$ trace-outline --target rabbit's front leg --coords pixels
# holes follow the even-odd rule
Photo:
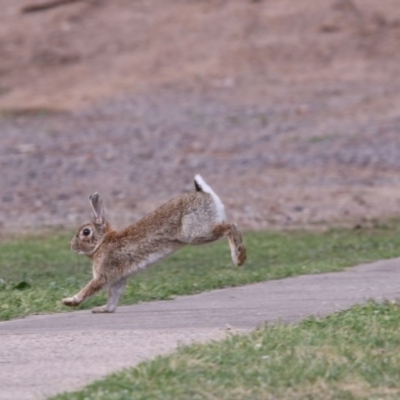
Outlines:
[[[108,297],[107,304],[103,306],[92,309],[93,314],[94,313],[113,313],[116,309],[118,305],[119,299],[122,293],[123,292],[127,282],[127,278],[122,278],[122,279],[115,283],[111,285],[110,286],[108,292]]]
[[[80,292],[71,297],[65,298],[62,300],[63,304],[72,307],[80,305],[83,301],[89,297],[90,297],[99,291],[104,287],[105,283],[105,281],[101,279],[92,279]]]

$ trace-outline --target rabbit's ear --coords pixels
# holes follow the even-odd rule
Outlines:
[[[94,222],[100,224],[104,224],[105,222],[105,214],[103,204],[103,202],[101,197],[97,192],[92,195],[89,197],[91,207],[94,215]]]

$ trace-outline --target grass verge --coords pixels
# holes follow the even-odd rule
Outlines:
[[[52,400],[106,400],[191,399],[195,400],[212,399],[226,400],[245,399],[264,400],[281,399],[285,400],[304,399],[322,400],[383,399],[400,399],[400,336],[398,332],[400,321],[400,304],[393,302],[380,304],[371,302],[363,306],[356,306],[346,311],[335,314],[323,319],[310,318],[297,325],[271,325],[247,335],[233,335],[220,342],[182,347],[175,354],[139,364],[137,367],[114,374],[101,381],[95,382],[79,392],[58,395]]]
[[[122,304],[130,304],[142,301],[172,298],[177,295],[191,294],[212,289],[246,284],[271,279],[275,279],[302,274],[341,270],[345,267],[359,263],[398,256],[400,247],[400,228],[395,224],[373,228],[353,230],[333,230],[323,233],[302,231],[288,232],[258,232],[245,234],[245,240],[248,250],[248,259],[243,268],[234,267],[230,259],[228,244],[224,241],[205,246],[186,247],[157,265],[131,279],[122,299]],[[61,304],[61,299],[76,293],[91,277],[90,260],[72,253],[69,249],[70,234],[54,234],[41,237],[24,237],[0,243],[0,321],[35,313],[68,311],[69,309]],[[104,303],[106,294],[101,294],[84,303],[80,308],[90,308]]]

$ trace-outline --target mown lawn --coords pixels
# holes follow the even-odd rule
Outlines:
[[[187,400],[217,399],[222,400],[290,400],[299,399],[322,400],[346,400],[400,399],[400,304],[395,302],[377,303],[371,302],[363,306],[355,306],[349,310],[335,314],[323,319],[310,318],[297,325],[271,325],[247,335],[233,335],[222,341],[209,344],[193,345],[181,348],[170,356],[159,357],[152,361],[141,363],[136,367],[119,372],[86,387],[82,391],[55,396],[51,400]]]
[[[122,300],[123,305],[159,299],[170,299],[177,295],[190,294],[222,287],[234,286],[271,279],[277,279],[295,275],[339,270],[358,263],[400,256],[400,229],[398,224],[393,223],[386,226],[355,230],[338,229],[325,232],[292,231],[288,232],[255,232],[245,234],[245,242],[248,249],[248,259],[245,265],[240,268],[234,266],[231,261],[227,242],[223,240],[210,245],[186,247],[160,263],[131,278]],[[69,249],[70,233],[54,233],[43,236],[23,237],[0,243],[0,321],[30,314],[69,311],[71,310],[61,304],[61,299],[76,293],[91,277],[90,259],[72,253]],[[104,303],[106,294],[99,294],[84,304],[79,308],[90,308]]]

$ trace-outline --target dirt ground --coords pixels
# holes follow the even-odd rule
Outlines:
[[[397,0],[246,0],[93,0],[81,1],[39,12],[22,13],[24,5],[44,3],[49,0],[3,0],[0,15],[0,230],[3,236],[10,231],[35,231],[50,227],[75,227],[90,216],[88,196],[98,190],[104,197],[110,220],[119,226],[132,222],[172,197],[192,188],[193,175],[199,172],[223,199],[230,217],[245,229],[263,229],[337,225],[359,226],[400,215],[400,8]]]

